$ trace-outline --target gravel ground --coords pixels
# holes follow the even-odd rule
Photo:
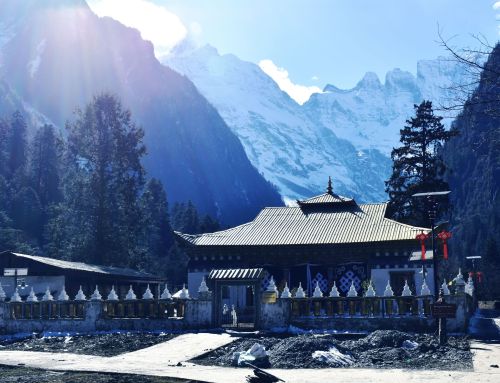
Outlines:
[[[115,356],[127,352],[131,352],[170,340],[176,336],[175,334],[135,333],[120,332],[118,333],[110,333],[86,335],[58,336],[44,336],[40,334],[25,338],[18,339],[8,338],[0,339],[0,350],[38,351],[53,352],[63,352],[101,356]]]
[[[61,372],[41,370],[19,367],[10,367],[0,366],[0,382],[5,383],[90,383],[88,382],[97,383],[203,383],[200,381],[186,380],[180,379],[146,376],[142,375],[120,374],[87,373],[73,372]]]
[[[257,336],[253,338],[242,338],[228,345],[191,360],[195,363],[205,365],[232,366],[232,356],[234,352],[242,352],[247,350],[256,342],[260,343],[268,349],[269,358],[268,362],[263,364],[262,367],[285,368],[309,368],[346,367],[346,364],[330,360],[326,361],[313,358],[312,354],[316,351],[328,351],[333,347],[353,360],[351,367],[370,368],[391,368],[453,370],[465,370],[472,369],[472,356],[467,339],[450,337],[448,345],[440,347],[436,338],[431,335],[417,335],[396,331],[383,331],[379,330],[357,340],[341,340],[332,335],[302,335],[281,337],[275,336]],[[411,343],[405,341],[414,341],[412,350]]]

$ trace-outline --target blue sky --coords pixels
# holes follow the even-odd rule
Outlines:
[[[101,14],[113,15],[126,12],[127,3],[135,8],[129,13],[130,24],[134,23],[134,18],[141,18],[136,8],[153,3],[157,6],[156,12],[151,8],[159,25],[162,18],[173,17],[157,27],[151,17],[144,15],[142,24],[151,29],[150,40],[170,33],[172,41],[188,36],[201,44],[208,43],[216,47],[220,53],[232,53],[245,60],[257,63],[267,59],[275,66],[268,71],[282,72],[276,74],[296,84],[322,88],[328,83],[344,88],[353,87],[368,70],[377,73],[382,80],[388,70],[397,67],[415,73],[417,60],[435,58],[446,53],[438,43],[438,24],[445,38],[454,36],[453,44],[457,46],[475,45],[470,34],[482,34],[493,44],[499,39],[500,2],[491,0],[261,0],[88,0],[93,9],[101,5]],[[171,42],[164,42],[167,48]]]

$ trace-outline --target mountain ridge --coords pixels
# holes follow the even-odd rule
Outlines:
[[[23,26],[1,49],[0,74],[22,100],[47,117],[60,127],[71,117],[75,107],[84,107],[96,93],[110,92],[118,95],[126,108],[131,110],[133,117],[145,130],[145,141],[148,151],[144,163],[149,175],[160,179],[164,183],[170,203],[192,200],[201,212],[217,217],[226,225],[237,224],[253,218],[261,208],[267,205],[282,205],[281,198],[271,185],[261,176],[248,160],[241,144],[222,119],[217,111],[199,92],[190,80],[160,63],[155,57],[152,44],[142,39],[138,31],[124,26],[111,18],[99,18],[86,7],[33,8],[29,24]],[[1,6],[12,0],[1,0]]]

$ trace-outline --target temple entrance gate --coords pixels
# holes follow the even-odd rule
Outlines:
[[[259,319],[261,296],[260,291],[262,280],[265,274],[263,268],[256,268],[252,269],[218,269],[210,271],[207,281],[213,292],[213,323],[218,327],[237,329],[253,329],[258,327]]]

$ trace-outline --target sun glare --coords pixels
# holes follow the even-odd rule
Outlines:
[[[145,0],[89,0],[88,3],[92,10],[100,17],[108,16],[118,21],[127,26],[135,28],[139,30],[143,38],[152,42],[155,50],[155,54],[158,58],[169,53],[171,49],[187,35],[187,29],[179,18],[179,17],[162,7]]]

